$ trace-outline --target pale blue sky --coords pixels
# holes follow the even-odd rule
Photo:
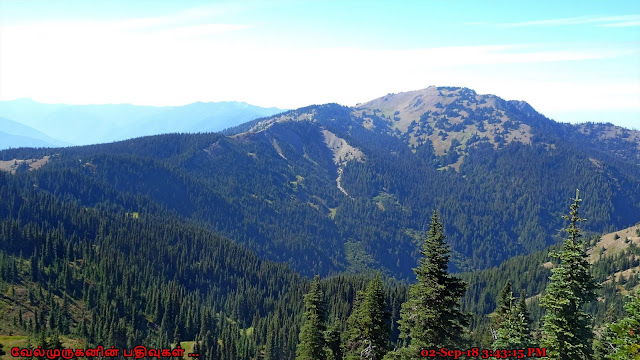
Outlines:
[[[526,100],[542,113],[561,122],[606,121],[640,129],[640,1],[632,1],[330,1],[140,1],[0,0],[0,100],[28,97],[44,102],[176,105],[199,101],[245,101],[257,105],[290,108],[331,101],[351,106],[392,92],[415,90],[433,85],[463,86],[509,99]]]

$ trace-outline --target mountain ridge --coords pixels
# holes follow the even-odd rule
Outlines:
[[[253,249],[267,259],[286,262],[303,274],[340,272],[376,268],[402,279],[410,278],[418,250],[417,244],[433,208],[441,212],[452,251],[452,270],[459,271],[492,267],[511,257],[543,249],[556,241],[564,200],[577,187],[593,197],[585,196],[585,216],[592,220],[586,230],[596,232],[625,226],[639,221],[640,169],[636,160],[637,150],[628,142],[612,141],[578,132],[574,126],[557,123],[532,110],[525,102],[510,102],[462,88],[434,88],[427,91],[434,97],[419,118],[395,120],[393,108],[383,111],[370,104],[355,109],[334,104],[314,105],[255,120],[219,134],[168,135],[145,137],[116,143],[64,149],[39,150],[19,149],[0,153],[1,160],[34,159],[60,154],[38,170],[15,175],[29,178],[45,191],[68,197],[92,207],[107,202],[126,211],[139,211],[117,198],[141,196],[156,209],[165,208],[193,221],[207,223],[218,232]],[[62,186],[51,179],[64,175],[73,176],[72,186]],[[394,101],[394,94],[378,101]]]
[[[59,140],[52,138],[45,134],[33,128],[17,122],[1,117],[0,118],[0,150],[12,147],[28,146],[31,147],[52,147],[70,145]]]
[[[504,100],[493,94],[477,94],[474,90],[466,88],[430,86],[424,89],[386,95],[351,107],[354,116],[362,119],[362,126],[370,130],[375,128],[372,117],[385,122],[389,133],[406,137],[406,142],[414,148],[428,141],[432,142],[437,155],[446,153],[455,139],[460,146],[476,136],[486,137],[496,148],[515,141],[531,145],[532,126],[539,128],[539,135],[543,135],[545,130],[555,126],[556,130],[560,129],[564,136],[566,132],[578,132],[587,136],[581,139],[595,143],[605,143],[618,135],[625,141],[635,143],[637,151],[632,154],[625,154],[632,159],[640,159],[640,131],[621,127],[608,123],[588,123],[570,124],[558,123],[541,115],[527,101],[517,100]],[[229,134],[246,131],[254,132],[269,126],[272,122],[311,120],[314,111],[305,112],[310,106],[283,113],[277,118],[261,118],[234,128],[227,129],[222,133]],[[455,151],[464,155],[458,147]]]

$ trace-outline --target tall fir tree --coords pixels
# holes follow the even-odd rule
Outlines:
[[[296,350],[296,360],[325,360],[327,356],[325,348],[325,339],[324,335],[326,316],[326,310],[322,292],[321,293],[319,276],[316,275],[311,285],[310,291],[304,296],[305,310],[303,317],[303,324],[300,331],[299,338],[299,343]]]
[[[579,203],[583,200],[579,199],[579,191],[576,191],[576,196],[571,207],[569,216],[562,216],[570,221],[566,231],[568,236],[564,241],[561,251],[552,253],[551,256],[559,259],[560,263],[552,270],[552,276],[544,294],[539,304],[547,310],[543,320],[543,331],[542,346],[547,347],[547,356],[551,359],[561,359],[565,360],[578,359],[589,359],[592,355],[592,341],[593,335],[590,315],[583,311],[584,305],[596,299],[595,293],[596,285],[590,271],[590,266],[588,262],[584,244],[580,240],[581,232],[577,225],[581,221],[585,221],[579,215]]]
[[[533,337],[531,333],[531,319],[526,303],[525,293],[521,292],[519,301],[516,306],[516,310],[515,314],[521,319],[521,327],[520,325],[521,332],[527,340],[530,340],[531,342],[530,346],[534,346]]]
[[[389,349],[390,327],[390,314],[387,310],[381,277],[379,274],[375,278],[370,281],[365,291],[361,296],[348,320],[347,340],[345,346],[345,360],[376,359],[382,359]]]
[[[414,269],[418,282],[410,286],[409,290],[408,299],[402,306],[399,323],[400,335],[405,345],[387,356],[386,359],[413,359],[418,358],[422,348],[433,348],[462,346],[464,329],[468,324],[469,320],[467,315],[461,312],[459,303],[466,290],[466,283],[459,279],[448,274],[449,249],[445,242],[446,237],[443,232],[443,226],[438,215],[434,210],[431,220],[430,227],[421,252],[422,256],[418,267]]]
[[[513,301],[514,300],[513,295],[511,281],[508,279],[504,286],[501,290],[497,298],[496,303],[496,309],[493,315],[490,323],[489,330],[491,334],[492,341],[496,341],[497,332],[500,328],[503,321],[511,309]]]
[[[507,280],[504,287],[503,287],[498,296],[497,302],[496,315],[496,322],[498,326],[505,315],[510,311],[513,304],[513,294],[511,282],[510,280]]]
[[[511,306],[505,310],[504,316],[501,322],[500,327],[497,331],[497,338],[494,342],[493,349],[522,349],[534,346],[534,342],[530,328],[530,320],[528,315],[524,296],[521,294],[518,304],[515,304],[513,296],[510,293]]]

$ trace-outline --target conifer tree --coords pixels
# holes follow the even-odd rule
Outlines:
[[[193,353],[195,354],[199,354],[201,358],[202,357],[204,358],[203,352],[201,352],[201,347],[200,342],[197,338],[193,346]]]
[[[625,360],[627,359],[640,360],[640,290],[624,307],[627,313],[626,317],[614,323],[607,325],[608,333],[610,337],[606,340],[613,350],[606,358],[616,360]]]
[[[281,355],[280,354],[280,350],[278,346],[277,332],[275,331],[268,334],[265,346],[264,353],[264,360],[275,360],[280,359]]]
[[[327,330],[325,334],[325,339],[327,350],[327,360],[343,360],[343,355],[341,347],[341,342],[340,331],[336,320]]]
[[[593,347],[594,359],[604,359],[616,349],[611,343],[611,339],[614,334],[611,330],[609,325],[617,320],[615,308],[613,305],[610,305],[606,313],[604,318],[604,322],[605,326],[598,331],[594,331],[596,336],[594,339]]]
[[[497,332],[500,328],[503,321],[507,315],[510,311],[514,301],[513,295],[511,281],[508,279],[504,286],[501,290],[497,298],[496,303],[496,309],[493,315],[493,317],[490,323],[489,330],[491,332],[491,336],[492,342],[496,340]]]
[[[324,333],[325,327],[326,311],[322,293],[320,289],[319,276],[316,275],[311,285],[310,291],[304,296],[305,308],[305,312],[303,316],[303,324],[300,331],[299,338],[299,342],[296,352],[296,360],[325,360],[326,358]]]
[[[32,257],[31,255],[30,262],[30,271],[31,279],[33,282],[37,282],[39,278],[39,274],[38,257],[37,251],[34,251],[34,253]]]
[[[596,285],[589,271],[590,267],[585,250],[584,245],[580,240],[581,234],[580,230],[577,226],[579,221],[584,221],[579,215],[579,191],[576,191],[576,196],[572,205],[569,216],[563,216],[570,221],[566,231],[568,235],[560,252],[552,253],[551,256],[559,259],[560,263],[552,271],[552,275],[545,294],[539,304],[547,310],[543,320],[543,333],[542,346],[547,347],[547,356],[551,359],[587,359],[592,357],[592,338],[591,317],[583,311],[583,306],[595,298]]]
[[[49,348],[52,349],[62,349],[63,347],[63,345],[60,339],[59,334],[58,332],[55,332],[53,336],[51,338],[49,344]]]
[[[521,327],[523,334],[529,337],[531,336],[531,319],[527,308],[525,296],[524,292],[522,292],[518,303],[516,306],[516,314],[521,317],[523,321],[526,326]]]
[[[414,269],[417,279],[417,283],[410,286],[409,290],[408,299],[402,306],[400,324],[401,337],[406,345],[384,358],[393,359],[413,359],[418,357],[422,348],[454,347],[461,346],[464,327],[468,325],[468,316],[462,313],[459,308],[459,302],[466,289],[466,284],[461,280],[448,274],[449,249],[445,242],[445,236],[443,232],[443,226],[437,213],[434,211],[427,236],[421,252],[422,256],[418,267]]]
[[[176,325],[173,334],[173,342],[175,345],[173,346],[181,345],[182,339],[181,333],[178,325]]]
[[[500,292],[497,300],[496,317],[498,326],[503,316],[510,312],[513,303],[513,294],[511,282],[510,280],[507,280],[504,287]]]
[[[364,293],[360,295],[360,299],[356,304],[352,313],[348,321],[347,340],[345,347],[345,360],[368,359],[381,359],[385,355],[389,347],[390,329],[390,315],[387,310],[381,277],[379,274],[375,278],[370,281]]]
[[[497,338],[493,345],[493,349],[522,349],[534,346],[533,336],[531,336],[529,315],[527,313],[526,305],[524,296],[521,294],[520,300],[517,305],[512,303],[511,307],[506,310],[499,329],[497,331]],[[510,297],[513,301],[513,297],[510,293]]]

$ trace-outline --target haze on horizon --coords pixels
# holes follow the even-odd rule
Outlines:
[[[0,0],[0,100],[28,98],[47,103],[87,104],[128,103],[142,105],[180,105],[201,101],[241,101],[265,107],[293,108],[327,102],[353,105],[391,93],[422,89],[431,85],[469,87],[480,93],[490,93],[509,100],[525,100],[544,115],[561,122],[608,122],[640,130],[640,3],[636,1],[598,2],[568,2],[536,1],[509,3],[494,1],[414,1],[399,3],[391,1],[197,1],[100,1]]]

